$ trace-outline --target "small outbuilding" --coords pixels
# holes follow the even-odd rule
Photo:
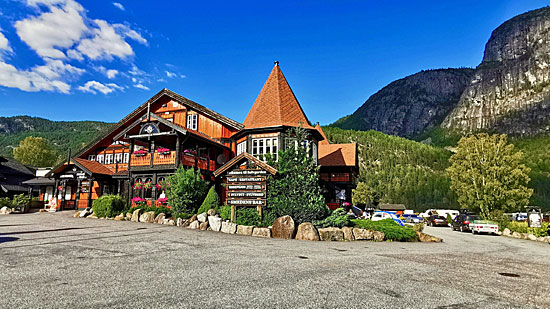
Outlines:
[[[403,204],[379,204],[377,208],[377,210],[381,211],[385,211],[394,212],[397,214],[403,214],[406,209],[406,206]]]

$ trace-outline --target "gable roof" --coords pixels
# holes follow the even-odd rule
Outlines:
[[[80,168],[82,171],[89,175],[97,174],[102,175],[113,175],[114,173],[113,171],[98,162],[79,158],[72,158],[69,164],[73,164]],[[48,172],[44,177],[52,177],[55,173],[59,173],[69,166],[66,161],[61,163]]]
[[[318,153],[318,159],[319,165],[324,166],[357,166],[357,143],[351,143],[349,144],[319,144]]]
[[[246,152],[243,152],[226,163],[221,167],[217,169],[214,173],[214,176],[217,177],[225,172],[230,168],[239,163],[243,160],[248,160],[253,162],[257,165],[261,167],[263,169],[274,175],[277,173],[277,170],[269,165],[258,159],[252,155]]]
[[[243,124],[246,129],[264,128],[268,127],[285,126],[297,127],[301,126],[307,129],[313,129],[282,72],[279,67],[278,62],[276,62],[274,67],[269,76],[247,116]]]
[[[330,143],[324,132],[318,122],[315,127],[316,130],[320,133],[323,138],[323,140],[319,141],[319,145],[323,145],[330,144]]]

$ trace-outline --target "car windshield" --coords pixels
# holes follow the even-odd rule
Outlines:
[[[435,219],[438,219],[445,220],[446,218],[442,216],[435,216]]]

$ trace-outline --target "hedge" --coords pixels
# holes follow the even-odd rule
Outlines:
[[[98,217],[106,217],[110,218],[116,216],[122,212],[126,209],[126,205],[125,201],[121,196],[117,195],[106,195],[94,200],[92,208],[94,214]]]
[[[378,221],[367,220],[361,219],[352,219],[351,222],[354,227],[355,227],[383,232],[386,240],[399,241],[407,242],[408,241],[416,241],[417,237],[416,233],[412,227],[408,226],[401,226],[391,219],[386,219]]]

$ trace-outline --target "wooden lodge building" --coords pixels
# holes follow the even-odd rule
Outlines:
[[[357,144],[330,144],[318,124],[314,126],[310,124],[276,61],[274,67],[243,123],[239,123],[169,90],[163,89],[120,121],[107,133],[91,143],[77,154],[52,170],[49,174],[55,181],[56,210],[81,209],[92,206],[92,201],[105,194],[119,194],[130,200],[134,197],[142,197],[153,205],[163,194],[160,184],[180,166],[200,169],[204,178],[219,184],[214,172],[243,152],[262,160],[267,153],[276,156],[279,149],[284,149],[285,135],[291,127],[302,127],[309,132],[308,147],[310,154],[321,166],[321,180],[329,207],[336,208],[344,201],[351,201],[351,189],[355,187],[358,171]]]

